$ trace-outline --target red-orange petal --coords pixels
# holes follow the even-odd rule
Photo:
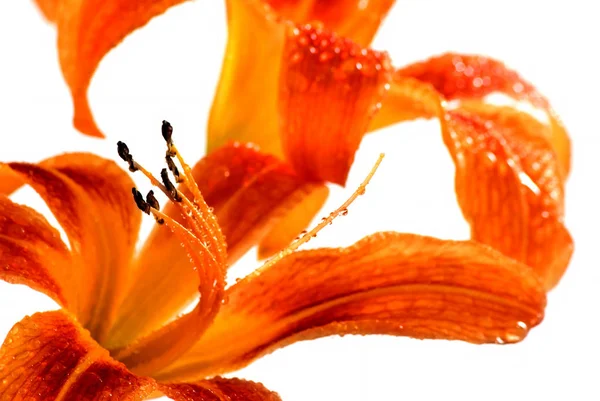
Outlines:
[[[566,269],[573,251],[573,242],[563,223],[564,215],[564,185],[560,171],[560,163],[549,142],[547,133],[550,128],[526,114],[507,107],[498,107],[470,101],[457,111],[449,112],[447,122],[450,138],[446,143],[456,163],[456,189],[459,203],[472,228],[472,238],[492,246],[504,253],[531,266],[540,274],[547,289],[554,287]]]
[[[70,89],[74,104],[74,126],[86,135],[102,137],[102,133],[94,120],[87,98],[87,92],[92,77],[102,58],[129,34],[147,23],[154,17],[163,13],[172,6],[182,3],[185,0],[138,0],[133,2],[128,0],[36,0],[41,10],[50,21],[56,24],[58,32],[58,47],[59,59],[63,75]]]
[[[73,267],[70,253],[60,237],[58,231],[51,226],[44,217],[32,209],[12,202],[4,196],[0,194],[0,267],[0,279],[16,284],[24,284],[48,295],[66,308],[75,301],[71,285],[71,276],[73,272]]]
[[[363,46],[368,46],[375,35],[381,23],[396,0],[373,0],[369,1],[353,0],[332,0],[326,1],[304,0],[267,0],[267,2],[279,16],[298,25],[317,22],[324,25],[328,29]]]
[[[522,340],[530,329],[542,320],[546,299],[543,287],[532,269],[484,245],[471,241],[448,241],[414,235],[393,233],[379,233],[366,238],[349,248],[302,251],[286,257],[266,270],[252,274],[228,289],[228,303],[223,306],[213,325],[190,352],[156,376],[166,380],[187,380],[238,369],[260,356],[292,342],[336,334],[386,334],[425,338],[462,340],[474,343],[510,343]]]
[[[522,78],[517,72],[506,67],[504,63],[484,56],[447,53],[397,70],[396,75],[399,79],[403,77],[410,77],[431,85],[448,100],[458,100],[481,99],[490,94],[499,93],[520,101],[524,101],[546,112],[552,129],[549,134],[551,143],[559,158],[563,176],[567,176],[570,168],[570,140],[565,128],[545,97],[530,83]]]
[[[314,195],[318,197],[324,185],[306,182],[299,178],[289,166],[272,156],[263,154],[252,146],[235,143],[213,152],[199,162],[193,169],[193,174],[206,201],[213,209],[226,239],[228,250],[228,263],[231,264],[262,239],[276,223],[295,211],[295,207],[302,207],[302,202]],[[134,283],[119,310],[120,315],[111,331],[109,342],[111,348],[124,346],[138,336],[150,333],[174,317],[197,296],[198,276],[178,239],[164,227],[157,227],[151,234],[138,259]],[[180,214],[172,204],[165,208],[166,214],[185,224]],[[316,212],[313,208],[307,208],[300,217],[307,225]],[[287,236],[295,237],[305,226],[295,225],[296,232],[288,231]]]
[[[39,313],[24,319],[12,328],[0,350],[0,400],[31,400],[49,401],[57,399],[72,401],[104,400],[111,393],[110,399],[121,401],[143,400],[156,388],[152,379],[133,376],[122,364],[111,359],[106,351],[93,341],[87,332],[72,318],[62,311]]]
[[[68,236],[75,265],[69,282],[77,300],[73,310],[81,323],[94,334],[95,338],[100,338],[115,311],[114,306],[126,284],[129,266],[137,238],[141,217],[131,198],[132,181],[128,174],[111,161],[91,154],[75,153],[54,157],[38,164],[12,163],[6,165],[15,173],[19,174],[22,181],[32,186],[45,201]]]
[[[281,135],[284,152],[297,171],[309,179],[332,182],[343,185],[354,159],[354,155],[383,96],[391,75],[388,54],[362,48],[349,40],[308,25],[289,30],[284,50],[281,73],[280,92]]]
[[[220,377],[193,383],[161,384],[159,388],[166,396],[176,401],[282,401],[278,394],[269,390],[263,385],[259,383],[234,378],[228,379]]]

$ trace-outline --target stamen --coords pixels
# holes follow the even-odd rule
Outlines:
[[[163,120],[161,129],[163,138],[166,141],[167,147],[166,157],[171,157],[175,156],[175,151],[172,149],[173,143],[172,139],[173,129],[172,125],[167,121]]]
[[[167,154],[165,158],[169,169],[173,175],[175,179],[176,183],[181,183],[185,180],[181,177],[179,171],[172,158],[173,157]]]
[[[151,189],[146,196],[146,202],[149,206],[151,208],[150,210],[154,216],[155,219],[157,223],[162,225],[166,221],[161,217],[156,215],[153,211],[154,210],[159,210],[160,206],[158,200],[155,198],[154,193]]]
[[[316,237],[317,233],[325,227],[333,222],[334,219],[341,215],[344,216],[348,214],[348,208],[358,196],[365,194],[366,187],[377,170],[384,157],[383,152],[379,157],[367,176],[349,198],[339,207],[332,212],[326,217],[321,220],[321,222],[308,232],[306,231],[286,248],[282,250],[276,255],[269,260],[253,274],[256,274],[267,269],[279,261],[286,256],[292,253],[312,238]]]
[[[118,142],[118,152],[121,158],[128,163],[132,172],[139,171],[143,174],[170,199],[179,210],[182,216],[187,222],[188,235],[203,241],[210,255],[205,255],[210,259],[215,259],[216,263],[224,266],[226,262],[225,242],[215,217],[204,201],[194,180],[188,181],[180,173],[171,157],[176,154],[176,150],[167,152],[167,164],[178,182],[183,181],[194,194],[194,202],[192,202],[172,184],[166,169],[161,170],[161,180],[157,179],[146,169],[134,160],[127,147],[123,142]],[[145,201],[141,194],[136,195],[137,189],[133,196],[139,209],[146,213],[152,213],[159,224],[165,223],[165,218],[153,211],[158,211],[159,206],[153,192],[148,194]],[[162,131],[163,137],[167,143],[168,147],[173,147],[172,136],[173,128],[168,122],[163,121]],[[191,170],[188,165],[183,165],[189,169],[191,178]]]
[[[182,197],[181,196],[172,182],[170,181],[167,170],[163,168],[161,171],[161,178],[164,185],[166,189],[169,193],[169,197],[175,201],[177,202],[181,202],[182,201]]]
[[[158,200],[155,198],[154,193],[151,189],[146,196],[146,204],[147,202],[150,206],[151,207],[155,209],[160,210],[160,206]]]
[[[150,212],[150,207],[151,207],[144,199],[142,194],[134,187],[133,186],[132,191],[133,197],[136,204],[139,209],[143,212],[147,214],[151,213]]]
[[[194,205],[198,208],[200,217],[212,236],[216,238],[217,250],[217,254],[221,259],[226,253],[225,247],[221,245],[225,243],[225,239],[215,218],[205,201],[193,177],[192,169],[185,161],[176,147],[172,139],[173,128],[169,122],[163,120],[162,129],[162,133],[167,145],[167,150],[166,157],[172,161],[171,157],[176,156],[179,163],[184,173],[177,171],[177,175],[173,173],[176,178],[179,177],[180,182],[184,183],[193,196]],[[210,221],[204,220],[203,216],[207,216]],[[224,259],[219,261],[224,263]],[[165,187],[168,187],[165,182]]]
[[[130,172],[134,172],[138,170],[133,159],[132,155],[131,155],[127,146],[124,142],[119,141],[117,144],[118,146],[118,153],[121,158],[128,163]]]

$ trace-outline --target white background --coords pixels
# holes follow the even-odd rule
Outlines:
[[[475,346],[456,342],[416,340],[383,336],[331,338],[296,344],[260,360],[238,374],[242,377],[260,381],[289,401],[318,400],[520,400],[531,399],[600,400],[598,370],[600,318],[599,223],[598,106],[600,63],[597,58],[599,31],[594,1],[488,1],[402,0],[395,6],[374,42],[374,48],[388,50],[397,66],[445,51],[478,52],[500,58],[518,70],[548,96],[570,130],[573,141],[573,171],[567,186],[567,224],[575,240],[576,251],[566,276],[550,295],[545,321],[521,344],[506,346]],[[106,157],[116,157],[115,141],[125,140],[138,158],[155,170],[162,162],[162,142],[158,134],[161,119],[169,119],[175,126],[178,144],[191,163],[203,154],[206,119],[218,76],[225,43],[225,18],[223,1],[195,1],[178,6],[134,34],[104,59],[92,83],[90,98],[99,126],[108,135],[105,141],[83,137],[72,128],[70,98],[57,64],[54,28],[46,24],[30,1],[0,1],[0,160],[37,160],[63,151],[92,150]],[[322,232],[309,246],[348,245],[363,236],[382,229],[434,235],[444,238],[468,238],[468,229],[461,216],[453,192],[454,167],[442,143],[436,121],[408,123],[366,137],[358,153],[346,191],[336,187],[325,210],[331,210],[361,180],[382,149],[388,154],[367,193],[351,207],[350,213]],[[28,289],[0,282],[0,338],[26,314],[55,307],[49,299]],[[18,193],[15,199],[41,208],[43,204],[28,189]],[[258,265],[250,254],[232,272],[238,276]],[[145,219],[145,231],[151,224],[150,218]]]

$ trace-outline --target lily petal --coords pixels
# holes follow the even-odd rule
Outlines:
[[[322,184],[305,182],[289,166],[272,156],[263,153],[251,146],[234,143],[217,150],[201,160],[193,169],[193,175],[207,203],[212,207],[227,241],[228,251],[228,263],[232,264],[269,233],[278,222],[294,220],[295,225],[289,226],[279,240],[292,239],[308,225],[326,198],[327,188]],[[149,334],[177,315],[186,306],[197,297],[198,276],[178,238],[162,227],[155,227],[136,262],[136,277],[119,310],[119,316],[111,332],[108,343],[111,348],[123,347],[137,336]],[[182,216],[173,204],[165,206],[164,212],[185,226]],[[289,242],[274,244],[272,239],[269,244],[269,253],[279,245],[287,246]],[[187,189],[180,188],[183,193],[188,195]]]
[[[131,188],[133,184],[128,174],[111,161],[86,153],[71,153],[51,158],[39,164],[13,163],[5,165],[20,176],[21,180],[32,186],[44,200],[68,236],[75,266],[70,283],[72,289],[76,294],[77,300],[75,313],[82,324],[100,339],[115,311],[111,306],[122,294],[129,272],[129,266],[139,230],[141,215],[131,200]]]
[[[231,141],[250,142],[257,144],[264,152],[279,156],[283,156],[279,138],[278,103],[278,80],[284,41],[285,26],[270,8],[260,0],[226,0],[228,23],[228,40],[220,78],[209,116],[207,131],[207,155]]]
[[[518,101],[523,101],[546,112],[551,130],[549,134],[550,141],[559,159],[563,176],[567,177],[570,167],[570,140],[566,131],[560,120],[551,107],[549,102],[532,84],[525,80],[515,71],[508,68],[500,61],[482,56],[447,53],[397,70],[395,80],[402,82],[403,78],[409,77],[431,85],[446,99],[454,100],[482,99],[487,95],[498,93],[505,95]],[[402,121],[401,114],[398,121]]]
[[[69,315],[61,311],[39,313],[27,318],[15,325],[9,333],[0,350],[0,399],[5,400],[27,399],[44,400],[52,400],[59,399],[71,401],[98,400],[110,393],[112,399],[120,401],[142,400],[156,388],[153,379],[134,376],[121,364],[111,359],[106,351],[93,341],[87,332]]]
[[[61,239],[58,231],[51,226],[44,217],[32,209],[12,202],[4,196],[0,194],[0,267],[0,279],[16,284],[24,284],[36,290],[46,294],[65,307],[76,301],[70,285],[70,277],[73,269],[71,257],[69,251]]]
[[[377,233],[348,248],[311,250],[294,253],[264,271],[258,271],[228,289],[228,303],[223,306],[215,322],[189,353],[157,375],[162,380],[188,380],[238,369],[260,356],[293,342],[336,334],[386,334],[425,338],[462,340],[474,343],[510,343],[522,340],[530,329],[541,322],[546,302],[545,292],[534,271],[488,247],[472,241],[448,241],[414,235],[394,233]]]
[[[282,401],[278,394],[267,389],[264,385],[250,381],[242,380],[236,378],[228,379],[220,377],[193,383],[165,384],[159,385],[160,390],[167,396],[176,401]]]
[[[284,48],[280,87],[281,134],[284,152],[299,173],[313,180],[328,181],[343,185],[353,161],[355,153],[384,94],[390,77],[390,63],[387,54],[364,49],[349,40],[307,25],[289,30]]]
[[[472,238],[490,245],[504,253],[531,266],[541,275],[547,290],[555,286],[566,269],[573,251],[573,242],[563,223],[564,215],[564,185],[560,172],[560,163],[549,142],[547,133],[550,128],[526,114],[508,107],[500,107],[470,101],[457,111],[449,112],[447,122],[452,140],[447,144],[456,163],[456,190],[461,208],[472,229]]]
[[[87,98],[87,92],[92,76],[103,57],[133,31],[145,25],[154,17],[163,13],[172,6],[182,3],[185,0],[144,0],[140,1],[118,0],[35,0],[47,19],[56,25],[58,32],[58,47],[59,59],[63,75],[71,91],[74,104],[74,126],[83,133],[91,136],[104,137],[94,120]]]

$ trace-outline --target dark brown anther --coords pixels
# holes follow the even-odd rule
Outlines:
[[[132,192],[134,199],[134,200],[138,208],[143,212],[147,214],[151,213],[150,212],[150,206],[144,199],[142,194],[134,187],[132,188]]]
[[[167,154],[167,156],[165,157],[167,165],[169,169],[173,175],[175,179],[176,183],[181,183],[184,181],[180,174],[178,169],[173,160],[172,161],[172,157]]]
[[[118,147],[118,153],[121,158],[122,159],[126,162],[127,162],[129,166],[129,171],[134,172],[138,170],[133,159],[132,155],[131,155],[127,146],[124,142],[120,141],[117,143]]]
[[[162,135],[166,142],[168,146],[172,146],[172,138],[173,128],[169,122],[165,120],[163,120],[162,125]]]
[[[151,189],[146,196],[146,203],[152,208],[159,210],[160,208],[160,206],[158,200],[155,198],[154,193]]]
[[[170,180],[168,174],[167,169],[162,169],[161,172],[161,177],[164,185],[172,200],[179,202],[183,200],[173,184]]]
[[[169,122],[163,119],[161,131],[162,129],[162,135],[166,142],[167,146],[167,151],[166,153],[167,157],[172,157],[176,155],[176,152],[172,149],[173,145],[172,136],[173,132],[173,128]]]

